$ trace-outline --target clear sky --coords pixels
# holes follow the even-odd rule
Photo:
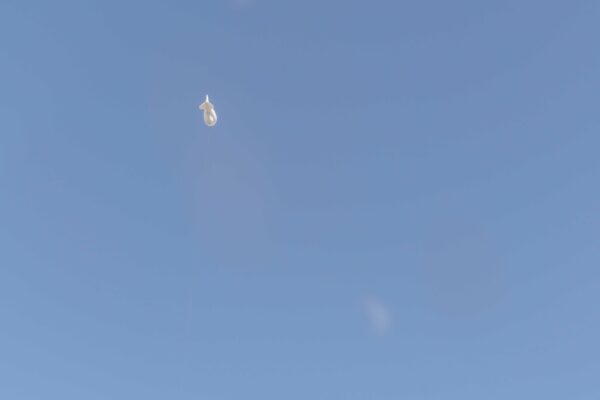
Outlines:
[[[600,22],[600,2],[588,0],[277,1],[273,0],[167,1],[3,1],[0,11],[0,398],[13,400],[370,399],[379,400],[600,399]],[[220,118],[216,128],[206,128],[197,106],[209,93]]]

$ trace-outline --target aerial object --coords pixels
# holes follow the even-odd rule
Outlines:
[[[217,122],[217,115],[214,109],[214,105],[209,101],[209,97],[207,94],[205,101],[198,108],[204,112],[204,121],[206,125],[210,127],[214,126]]]

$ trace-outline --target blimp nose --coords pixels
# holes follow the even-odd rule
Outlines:
[[[209,111],[204,113],[204,120],[207,126],[211,127],[215,125],[217,121],[217,117],[215,112],[213,110]]]

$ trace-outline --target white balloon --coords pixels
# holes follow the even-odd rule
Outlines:
[[[209,101],[209,97],[210,96],[206,95],[206,100],[198,108],[204,112],[204,121],[207,126],[211,127],[217,124],[217,115],[213,104]]]

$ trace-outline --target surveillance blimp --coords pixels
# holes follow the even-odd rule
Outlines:
[[[206,99],[198,108],[203,111],[204,115],[204,120],[205,124],[209,127],[213,127],[217,122],[217,115],[213,105],[210,101],[208,95],[206,95]]]

